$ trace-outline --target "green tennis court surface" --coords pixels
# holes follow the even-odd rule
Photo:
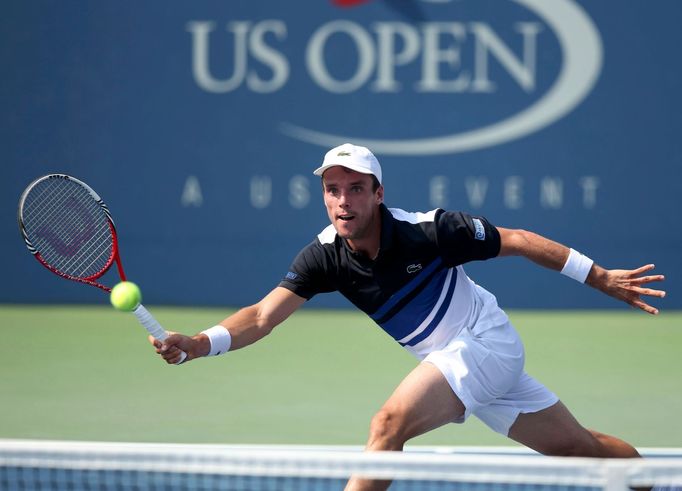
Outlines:
[[[416,361],[363,315],[355,312],[302,310],[276,329],[270,337],[249,348],[217,358],[199,360],[177,368],[161,363],[133,315],[117,312],[107,307],[48,307],[0,305],[0,333],[3,352],[0,362],[0,438],[24,438],[154,442],[332,444],[364,444],[369,420]],[[528,371],[553,389],[586,426],[622,437],[639,447],[682,446],[682,427],[678,419],[682,411],[682,312],[665,312],[655,318],[632,310],[595,312],[511,312],[511,317],[526,343]],[[473,418],[464,425],[450,425],[412,442],[427,445],[511,445]],[[221,321],[229,312],[217,309],[153,308],[149,308],[167,329],[192,333]]]

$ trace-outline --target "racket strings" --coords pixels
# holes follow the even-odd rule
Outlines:
[[[30,226],[32,230],[37,230],[43,227],[46,222],[54,218],[54,210],[57,206],[59,189],[54,182],[48,180],[40,183],[32,188],[24,203],[22,214],[23,221],[25,226]]]
[[[57,239],[61,240],[65,244],[69,244],[70,235],[69,230],[75,225],[64,215],[66,200],[72,197],[74,188],[67,186],[65,182],[53,180],[46,181],[40,194],[36,194],[39,190],[35,187],[28,196],[24,206],[24,222],[27,228],[31,231],[33,236],[40,239],[49,240],[48,235],[53,235],[55,240],[51,242],[52,247],[59,246]]]
[[[98,216],[99,210],[97,206],[92,206],[92,200],[88,195],[85,202],[74,200],[72,195],[63,200],[61,209],[55,208],[55,216],[60,224],[55,230],[58,248],[52,247],[58,255],[63,258],[61,268],[73,275],[81,277],[96,273],[107,264],[111,251],[108,224],[105,220]],[[62,211],[66,211],[65,216],[60,216]],[[102,223],[97,223],[99,218]],[[85,207],[81,206],[87,203]]]
[[[107,212],[102,202],[97,200],[85,187],[67,178],[51,178],[37,183],[30,191],[25,198],[22,211],[22,219],[27,238],[46,262],[56,269],[68,275],[83,278],[92,277],[103,271],[109,265],[113,252],[113,238],[109,223]]]
[[[108,225],[105,221],[99,224],[92,218],[92,212],[97,213],[96,209],[84,209],[80,207],[78,214],[70,213],[68,209],[73,209],[74,203],[69,201],[70,196],[61,196],[49,207],[44,210],[49,220],[43,220],[43,224],[34,229],[37,237],[37,248],[44,260],[58,269],[68,274],[79,277],[87,277],[100,271],[107,263],[112,251],[109,235]]]
[[[90,255],[87,249],[80,249],[92,235],[94,221],[84,214],[83,208],[64,187],[60,188],[53,185],[49,191],[53,193],[52,197],[43,194],[40,201],[36,201],[36,217],[42,217],[41,221],[36,221],[32,229],[39,245],[50,245],[49,249],[41,247],[41,252],[51,259],[55,259],[55,254],[71,261],[61,262],[62,266],[72,264],[85,254],[86,256]],[[72,211],[80,209],[78,216]]]
[[[69,270],[69,274],[83,278],[88,277],[100,271],[107,264],[112,252],[110,247],[106,248],[102,248],[102,241],[108,239],[108,231],[102,230],[82,247],[78,254],[73,256],[71,260],[65,261],[62,266],[65,270]]]
[[[108,229],[108,224],[106,229],[102,229],[92,240],[83,251],[82,258],[79,262],[74,262],[68,266],[73,268],[80,267],[80,271],[73,275],[83,278],[91,276],[91,272],[99,273],[108,263],[113,251],[111,244],[111,235]],[[102,247],[102,245],[105,241],[109,241],[109,245]]]
[[[37,187],[32,190],[24,203],[23,218],[25,228],[35,244],[33,245],[42,245],[48,242],[54,249],[59,247],[58,240],[65,244],[69,242],[66,227],[71,225],[56,215],[63,206],[67,197],[66,190],[59,187],[53,182],[47,180],[39,196]],[[41,247],[42,255],[48,255],[49,251],[45,247]]]

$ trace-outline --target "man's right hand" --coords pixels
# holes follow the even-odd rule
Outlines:
[[[202,357],[208,354],[210,350],[210,342],[205,334],[199,334],[192,337],[176,333],[169,332],[169,337],[162,341],[160,341],[151,336],[148,337],[151,344],[156,348],[156,352],[169,364],[176,364],[180,361],[183,350],[187,354],[187,358],[183,363],[193,359]]]

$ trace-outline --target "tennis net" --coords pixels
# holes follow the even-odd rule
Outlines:
[[[553,458],[517,453],[476,452],[452,450],[366,453],[354,449],[327,447],[309,447],[144,444],[16,440],[0,440],[0,490],[83,490],[116,491],[139,490],[311,491],[342,490],[350,475],[393,481],[390,491],[422,490],[495,491],[595,490],[622,491],[632,487],[656,486],[665,489],[682,490],[682,454],[631,460],[608,460],[573,458]]]

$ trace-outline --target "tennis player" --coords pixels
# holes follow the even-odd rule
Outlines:
[[[177,363],[182,349],[190,359],[221,354],[244,347],[261,339],[317,293],[339,291],[421,362],[405,378],[371,421],[367,451],[402,450],[405,441],[448,423],[463,423],[472,413],[492,429],[545,455],[638,458],[636,449],[620,439],[582,427],[556,395],[524,371],[524,346],[504,311],[498,306],[495,296],[473,282],[461,266],[470,261],[520,255],[541,266],[552,269],[651,314],[659,313],[642,296],[663,298],[666,292],[648,288],[647,284],[665,279],[662,275],[650,275],[651,263],[634,270],[604,269],[579,252],[529,231],[496,227],[483,217],[438,209],[425,213],[413,213],[385,206],[380,163],[367,148],[346,143],[329,151],[314,174],[321,176],[324,201],[331,224],[297,255],[281,283],[258,303],[242,309],[219,324],[192,337],[173,333],[164,343],[150,339],[167,363]],[[385,489],[390,484],[385,481],[350,479],[347,490]]]

